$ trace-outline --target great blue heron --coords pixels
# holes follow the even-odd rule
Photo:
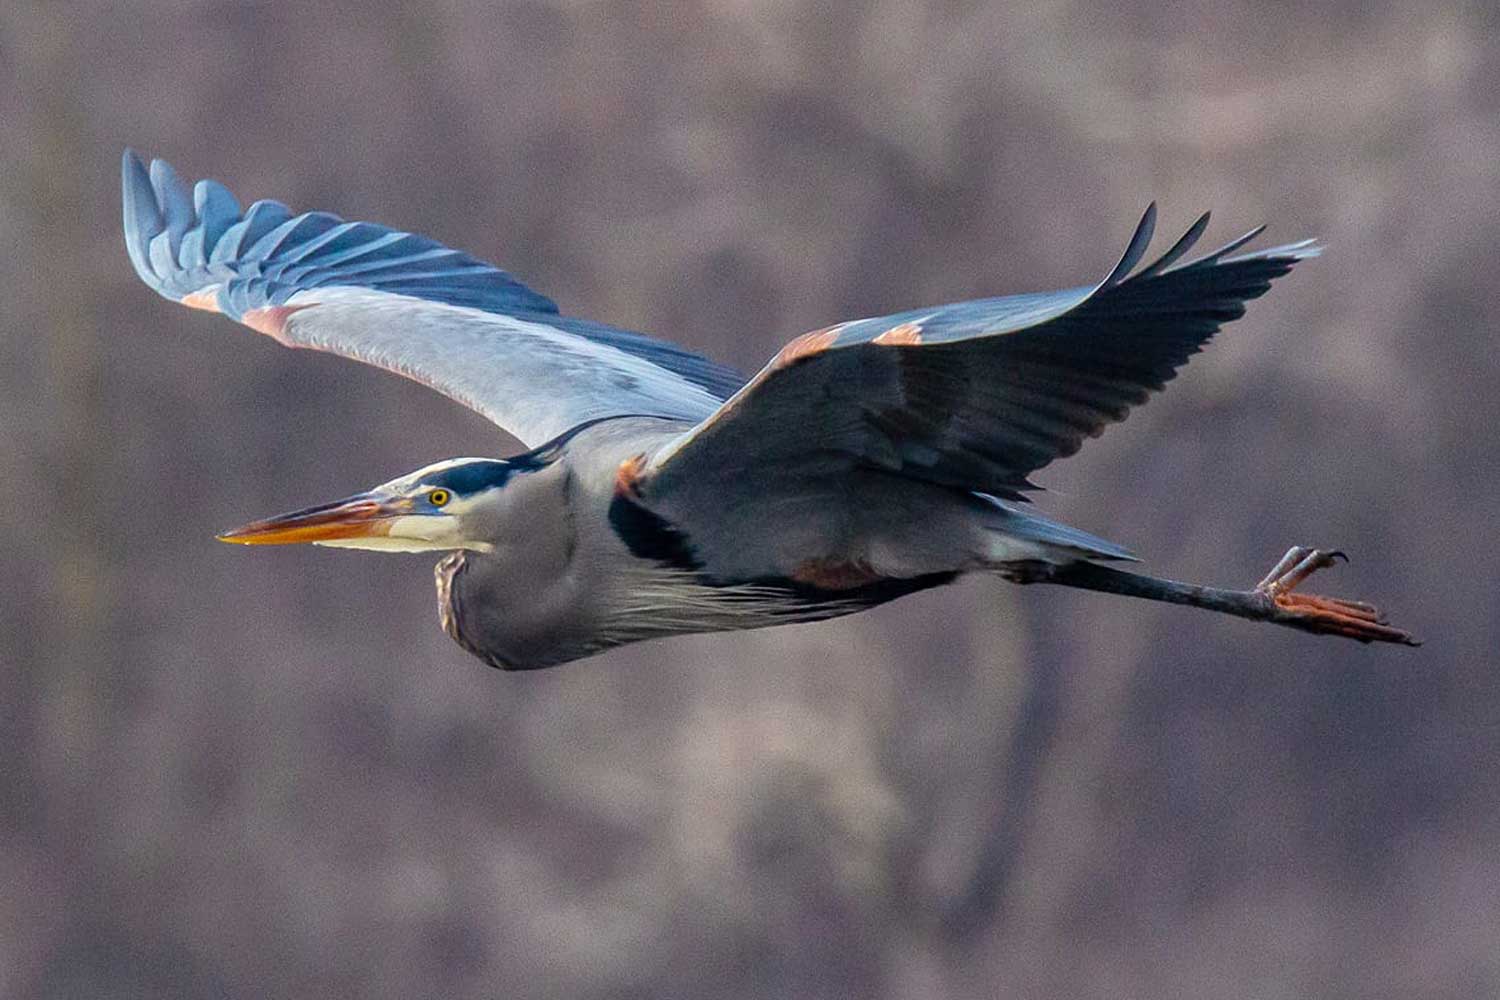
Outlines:
[[[273,200],[242,208],[225,186],[202,179],[189,194],[165,161],[145,165],[127,149],[122,169],[125,240],[135,271],[156,292],[194,308],[223,313],[287,346],[332,351],[415,379],[478,411],[532,448],[516,457],[444,460],[343,500],[251,523],[218,537],[247,545],[299,542],[390,551],[448,551],[435,568],[442,625],[461,646],[495,667],[544,668],[646,638],[819,620],[851,613],[976,572],[1181,603],[1364,642],[1414,643],[1366,603],[1300,594],[1294,588],[1340,553],[1294,547],[1253,590],[1234,591],[1188,585],[1101,566],[1135,558],[1123,547],[1023,509],[1029,475],[1124,417],[1295,263],[1320,252],[1312,240],[1233,256],[1259,229],[1193,261],[1180,262],[1208,225],[1206,213],[1161,257],[1137,271],[1154,230],[1155,206],[1148,208],[1117,266],[1098,284],[1054,292],[974,300],[833,325],[793,339],[753,378],[659,340],[559,314],[557,306],[500,269],[423,237],[324,213],[294,214]]]

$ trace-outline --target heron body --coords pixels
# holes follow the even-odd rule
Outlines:
[[[794,527],[763,548],[738,548],[732,540],[750,534],[755,505],[725,515],[692,507],[665,517],[620,483],[620,470],[668,446],[692,425],[658,418],[621,417],[590,424],[557,442],[508,461],[462,459],[443,462],[373,491],[388,494],[452,491],[446,509],[464,508],[465,538],[375,535],[315,540],[318,544],[398,551],[455,548],[436,568],[442,626],[462,646],[493,665],[516,670],[548,666],[629,642],[672,634],[751,628],[840,616],[952,580],[961,571],[1073,549],[1100,558],[1129,558],[1123,550],[1038,518],[1009,510],[994,500],[856,470],[818,489],[804,488],[782,513]],[[816,538],[857,538],[860,544],[810,548]],[[1025,534],[1045,534],[1048,526],[1058,533],[1054,545]],[[253,539],[273,522],[243,528]],[[851,491],[864,502],[851,504],[841,491]]]
[[[1124,572],[1105,565],[1135,559],[1122,547],[1023,509],[1031,473],[1079,446],[1157,391],[1218,329],[1316,248],[1311,241],[1234,256],[1254,232],[1209,255],[1180,262],[1206,226],[1206,215],[1161,257],[1141,268],[1156,213],[1148,210],[1118,266],[1098,284],[1058,292],[976,300],[830,326],[794,339],[752,378],[653,338],[570,317],[498,268],[416,235],[261,201],[244,210],[222,185],[200,180],[190,195],[162,160],[147,167],[127,150],[123,164],[125,243],[139,276],[161,294],[195,308],[224,313],[286,345],[336,352],[417,379],[481,412],[531,447],[517,457],[444,460],[344,500],[245,525],[220,537],[252,545],[302,542],[389,551],[444,551],[436,572],[442,625],[462,647],[494,666],[517,670],[553,666],[629,642],[669,635],[812,621],[848,614],[979,571],[1182,603],[1364,641],[1412,641],[1366,604],[1295,593],[1300,580],[1333,560],[1326,551],[1296,550],[1254,591],[1220,591]]]

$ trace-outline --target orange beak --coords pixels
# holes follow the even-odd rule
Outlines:
[[[387,535],[390,530],[390,519],[410,512],[411,503],[408,499],[386,497],[372,492],[247,524],[218,534],[217,538],[224,542],[250,545],[306,543],[368,536]]]

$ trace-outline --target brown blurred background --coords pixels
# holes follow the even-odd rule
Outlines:
[[[756,3],[58,3],[0,4],[0,887],[0,997],[1494,997],[1500,993],[1500,685],[1496,680],[1500,382],[1500,9],[1491,4],[1192,4]],[[544,673],[503,675],[461,652],[437,628],[429,557],[223,547],[213,531],[248,518],[343,495],[438,458],[514,449],[483,420],[411,383],[271,342],[161,300],[136,281],[119,237],[118,155],[126,144],[237,191],[412,228],[500,262],[573,313],[659,334],[751,371],[790,336],[844,317],[1091,280],[1111,266],[1145,202],[1159,198],[1170,237],[1211,206],[1220,242],[1263,220],[1276,240],[1322,236],[1330,251],[1277,286],[1149,407],[1043,476],[1042,510],[1135,548],[1159,574],[1226,585],[1251,584],[1291,542],[1338,546],[1355,557],[1319,586],[1380,602],[1429,642],[1420,650],[1368,648],[1179,609],[977,579],[833,624],[644,644]]]

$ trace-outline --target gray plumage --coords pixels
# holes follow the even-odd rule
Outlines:
[[[1255,232],[1197,260],[1179,263],[1206,227],[1206,214],[1161,258],[1141,268],[1156,218],[1149,208],[1116,268],[1098,284],[1056,292],[983,299],[838,324],[796,338],[751,379],[669,344],[560,314],[555,305],[498,268],[415,235],[260,201],[245,212],[222,185],[200,181],[191,197],[161,160],[148,169],[128,151],[123,166],[126,245],[137,273],[165,297],[231,316],[287,345],[330,351],[417,379],[481,412],[533,448],[510,459],[449,459],[342,501],[252,523],[220,537],[249,544],[299,542],[401,551],[449,550],[436,569],[442,625],[461,646],[495,666],[525,669],[555,665],[625,643],[674,634],[749,628],[845,615],[974,572],[996,572],[1019,582],[1051,582],[1191,604],[1362,641],[1411,641],[1366,605],[1293,593],[1298,582],[1331,559],[1311,549],[1250,592],[1209,591],[1100,566],[1135,558],[1119,546],[1021,508],[1032,474],[1140,404],[1276,278],[1319,250],[1309,241],[1231,257]]]

